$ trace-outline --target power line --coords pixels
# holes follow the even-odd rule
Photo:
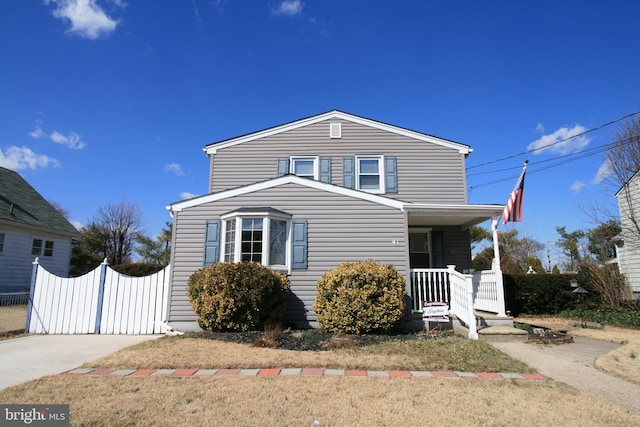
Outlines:
[[[556,167],[597,154],[606,151],[610,148],[621,143],[626,144],[634,143],[637,139],[633,137],[630,137],[625,140],[620,140],[616,142],[607,144],[580,152],[556,157],[537,162],[529,163],[529,166],[536,165],[549,162],[564,159],[551,165],[535,169],[527,169],[527,175],[533,174],[552,168]],[[518,177],[520,175],[516,174],[507,177],[484,183],[483,183],[469,187],[469,190],[494,184],[512,180]],[[521,170],[521,166],[517,166],[515,167],[507,168],[500,170],[492,171],[481,173],[477,173],[474,175],[483,174],[495,173],[515,169]]]
[[[601,129],[626,119],[640,114],[640,111],[631,113],[617,119],[598,126],[587,130],[583,132],[547,145],[505,157],[491,161],[476,165],[468,167],[467,170],[473,169],[507,160],[528,154],[545,149],[570,140],[587,134]]]

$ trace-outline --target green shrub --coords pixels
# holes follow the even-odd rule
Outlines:
[[[321,326],[330,331],[340,331],[356,334],[372,332],[384,332],[390,330],[401,321],[405,312],[406,303],[405,294],[405,279],[390,265],[379,264],[371,260],[354,263],[345,262],[341,264],[334,270],[326,272],[318,282],[316,301],[314,308]]]
[[[166,266],[152,263],[130,263],[128,264],[120,264],[111,266],[114,270],[122,274],[129,276],[137,277],[141,277],[151,275],[163,269]]]
[[[552,274],[528,275],[517,275],[503,274],[506,310],[510,311],[513,316],[521,314],[557,314],[562,311],[572,309],[584,304],[591,306],[599,304],[601,300],[599,295],[588,282],[581,278],[579,285],[590,293],[580,296],[573,293],[569,280],[579,278],[575,275],[556,275]]]
[[[197,322],[202,329],[216,331],[239,331],[262,330],[267,326],[280,323],[285,315],[287,304],[286,299],[289,292],[289,283],[287,277],[256,262],[242,262],[238,263],[214,263],[196,272],[189,278],[187,294],[198,317]]]
[[[583,318],[587,321],[601,323],[608,325],[624,327],[640,328],[640,301],[626,301],[620,303],[615,307],[602,306],[598,307],[588,306],[583,308],[579,307],[573,309],[565,310],[559,313],[563,317]]]

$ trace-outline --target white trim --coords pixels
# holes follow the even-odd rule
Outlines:
[[[216,154],[217,150],[229,147],[246,142],[270,136],[295,129],[327,120],[331,120],[335,119],[347,121],[393,133],[426,142],[432,143],[449,148],[457,150],[460,154],[468,154],[473,151],[469,146],[459,143],[442,139],[437,137],[383,123],[335,110],[329,112],[296,121],[220,142],[207,145],[203,150],[208,155]]]
[[[172,212],[178,212],[184,209],[229,198],[247,194],[288,184],[295,184],[332,193],[369,201],[378,204],[395,208],[402,211],[407,204],[397,200],[361,191],[349,189],[330,184],[299,177],[294,175],[287,175],[277,178],[233,189],[210,194],[178,202],[165,207]]]
[[[355,185],[357,189],[363,191],[376,194],[385,194],[386,190],[386,183],[385,179],[386,175],[385,164],[385,160],[383,155],[355,155]],[[377,189],[364,189],[360,187],[360,178],[361,174],[360,167],[360,160],[377,160],[378,164],[378,171],[379,185]],[[363,174],[369,176],[373,176],[373,174]]]
[[[290,156],[289,163],[290,166],[289,173],[299,176],[301,176],[295,173],[295,162],[298,160],[304,161],[309,160],[313,161],[313,180],[319,180],[319,156]]]

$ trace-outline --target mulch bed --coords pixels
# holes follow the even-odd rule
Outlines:
[[[328,344],[334,337],[351,341],[355,347],[364,347],[389,342],[397,342],[415,340],[435,340],[457,335],[453,330],[446,330],[414,333],[370,334],[341,336],[321,329],[309,329],[305,330],[286,330],[281,333],[276,340],[276,348],[281,349],[299,351],[328,351]],[[184,337],[208,339],[244,344],[255,344],[265,333],[261,331],[241,332],[219,332],[203,331],[184,334]]]

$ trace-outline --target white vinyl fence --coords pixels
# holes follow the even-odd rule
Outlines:
[[[36,258],[33,268],[25,332],[43,334],[153,334],[165,332],[169,285],[169,266],[152,275],[143,277],[133,277],[122,275],[111,268],[104,262],[94,270],[80,277],[74,278],[62,278],[48,272],[41,266]]]

